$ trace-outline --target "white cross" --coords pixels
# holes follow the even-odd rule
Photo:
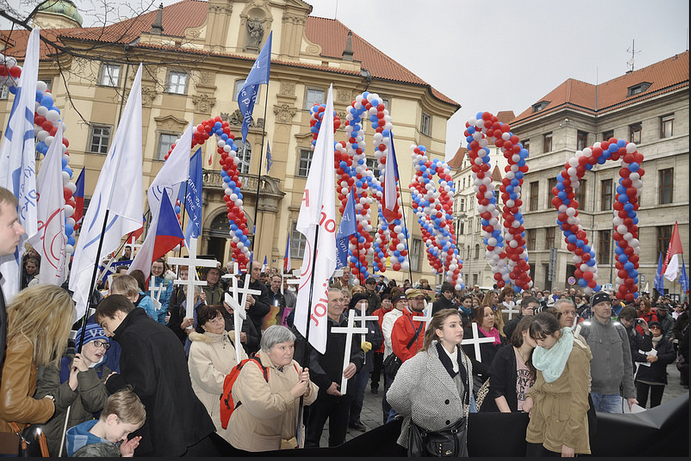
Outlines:
[[[289,285],[299,285],[300,281],[299,282],[300,274],[299,270],[294,270],[291,277],[297,277],[288,279],[286,283]],[[291,274],[287,273],[284,273],[282,268],[281,273],[281,294],[285,294],[284,289],[284,283],[285,279],[291,276]]]
[[[245,282],[242,288],[238,287],[238,281],[236,276],[241,276],[237,262],[234,262],[234,266],[233,275],[230,279],[230,290],[233,292],[231,297],[227,292],[224,296],[225,302],[233,309],[234,313],[235,345],[236,349],[237,362],[240,363],[241,359],[241,355],[240,348],[242,347],[240,338],[243,322],[247,316],[245,307],[248,294],[255,295],[260,295],[262,291],[249,289],[249,273],[245,273]]]
[[[331,327],[331,333],[339,333],[346,334],[345,349],[343,363],[343,370],[349,365],[352,348],[352,334],[366,334],[369,330],[365,327],[355,327],[354,322],[357,314],[351,309],[348,314],[348,323],[347,327]],[[343,375],[340,388],[340,392],[345,395],[347,391],[347,379]]]
[[[197,238],[190,238],[187,258],[180,258],[172,257],[167,260],[169,264],[178,266],[183,265],[188,265],[188,280],[178,280],[174,281],[175,285],[187,285],[186,302],[186,318],[193,318],[194,302],[194,294],[195,286],[206,286],[206,281],[200,281],[196,279],[196,271],[197,267],[217,267],[218,261],[214,260],[202,259],[197,259]]]
[[[149,289],[151,298],[153,302],[155,310],[156,311],[160,310],[161,306],[160,299],[161,294],[164,288],[164,283],[162,282],[157,288],[154,283],[155,276],[150,276],[150,285]]]
[[[494,341],[494,339],[490,337],[480,337],[479,335],[478,326],[476,322],[472,322],[471,326],[473,334],[473,337],[469,339],[464,339],[461,341],[461,345],[472,344],[474,348],[475,357],[478,362],[482,362],[481,356],[480,343],[489,343]]]
[[[507,307],[509,308],[502,309],[501,312],[504,313],[508,313],[508,320],[512,320],[512,316],[515,312],[517,314],[521,312],[520,309],[515,309],[512,307]]]
[[[413,317],[412,320],[420,321],[421,322],[425,322],[425,326],[423,330],[423,335],[432,319],[433,315],[432,314],[432,308],[434,306],[430,303],[425,302],[426,306],[424,310],[423,311],[424,315],[423,316]]]

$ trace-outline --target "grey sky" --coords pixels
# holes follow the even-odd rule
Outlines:
[[[622,76],[628,69],[627,62],[632,58],[631,47],[635,45],[634,68],[638,69],[688,50],[689,4],[687,0],[496,0],[490,2],[458,0],[305,0],[314,7],[313,16],[336,18],[363,38],[463,106],[447,124],[447,156],[452,155],[460,145],[465,145],[463,134],[466,121],[480,111],[496,112],[510,109],[519,114],[569,77],[593,84]],[[134,0],[127,3],[133,7],[138,4],[158,6],[161,0]],[[88,4],[97,5],[100,0],[83,0],[75,2],[82,8]],[[173,4],[176,0],[162,0],[164,5]],[[120,14],[124,15],[130,10],[121,6]],[[86,26],[90,17],[84,13]]]

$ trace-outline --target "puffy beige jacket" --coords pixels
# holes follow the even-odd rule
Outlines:
[[[207,332],[203,334],[194,332],[189,335],[191,341],[188,365],[193,390],[205,407],[214,422],[218,434],[229,442],[229,431],[222,428],[220,418],[220,398],[222,394],[225,377],[237,363],[236,351],[227,331],[220,335]],[[242,347],[241,347],[241,359],[249,358]]]
[[[257,355],[264,367],[268,368],[268,384],[265,380],[261,370],[255,363],[249,362],[242,369],[233,388],[233,398],[237,405],[230,419],[228,427],[230,437],[229,442],[238,449],[254,452],[293,448],[298,446],[296,436],[300,399],[294,399],[290,391],[298,381],[302,368],[295,360],[280,371],[273,365],[267,355],[261,351]],[[316,384],[310,383],[309,394],[304,397],[304,405],[309,405],[315,401],[319,390]],[[304,426],[301,432],[304,440]]]

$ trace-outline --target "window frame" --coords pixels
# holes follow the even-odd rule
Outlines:
[[[667,115],[660,117],[660,138],[665,139],[670,138],[674,136],[674,114],[667,114]]]
[[[313,150],[309,148],[305,147],[299,147],[298,150],[298,159],[296,167],[297,169],[295,173],[296,177],[304,178],[307,179],[313,158]],[[302,154],[308,154],[306,159]],[[302,173],[303,169],[305,171],[303,175]],[[306,165],[302,166],[304,162]]]
[[[530,251],[534,251],[536,248],[537,229],[526,229],[526,250]]]
[[[307,243],[307,239],[305,235],[300,232],[296,230],[297,220],[292,220],[291,225],[290,252],[291,258],[296,258],[301,259],[304,257],[304,253]]]
[[[180,134],[172,132],[163,131],[159,131],[158,134],[156,157],[156,160],[165,161],[165,157],[168,153],[173,144],[180,138]],[[163,153],[162,149],[164,145],[163,138],[164,136],[173,138],[171,143],[167,144],[168,148]]]
[[[552,152],[553,146],[553,134],[554,133],[550,132],[549,133],[545,133],[543,136],[543,153],[547,153]]]
[[[236,163],[238,170],[239,174],[248,174],[250,173],[253,150],[252,143],[246,143],[245,140],[239,138],[235,140],[236,148],[237,146],[236,157]],[[247,146],[249,146],[249,153],[247,147]]]
[[[424,112],[421,113],[420,128],[420,133],[426,136],[431,136],[431,127],[432,119],[430,115]]]
[[[611,245],[612,239],[612,233],[611,229],[607,229],[603,230],[598,230],[598,249],[597,260],[600,265],[610,264]]]
[[[99,86],[114,88],[118,88],[121,72],[121,66],[116,64],[102,63],[101,68],[101,73],[99,77]],[[118,69],[115,77],[115,81],[113,81],[113,77],[106,70],[111,69]],[[108,76],[108,82],[106,82],[106,76]]]
[[[601,205],[600,211],[605,211],[613,209],[613,202],[614,198],[613,185],[613,179],[609,178],[610,179],[604,179],[600,181],[601,193],[600,203]]]
[[[309,111],[313,106],[317,102],[311,101],[310,94],[312,92],[320,92],[321,96],[319,104],[325,103],[326,92],[322,89],[317,87],[305,87],[305,99],[303,109]]]
[[[91,124],[90,127],[88,143],[87,147],[86,152],[96,154],[103,155],[107,155],[109,148],[113,132],[113,127],[109,125]],[[94,145],[94,140],[95,136],[98,136],[100,140],[106,139],[105,147],[102,142],[98,142],[98,149],[96,150],[93,149]],[[101,134],[97,135],[95,132],[98,128],[100,130],[105,129],[109,131],[106,137]],[[101,152],[104,147],[105,151]]]
[[[587,147],[588,147],[588,133],[580,130],[577,130],[577,142],[576,149],[577,151],[581,151]]]
[[[581,209],[584,209],[585,202],[586,196],[587,184],[587,180],[581,179],[579,182],[579,187],[574,190],[574,198],[579,204]]]
[[[640,144],[642,139],[642,122],[638,122],[629,125],[629,141],[635,144]]]
[[[658,204],[661,205],[673,203],[674,185],[674,168],[672,167],[658,170]]]
[[[535,182],[530,182],[529,187],[530,192],[529,203],[529,211],[537,211],[539,204],[539,181],[533,181]]]
[[[166,92],[169,94],[180,95],[187,95],[187,87],[189,79],[189,75],[187,72],[175,70],[171,70],[168,75]],[[173,83],[173,76],[184,76],[184,83],[177,82]],[[174,88],[179,90],[182,85],[181,91],[174,91]]]
[[[552,226],[550,226],[545,228],[545,249],[549,250],[555,246],[556,238],[556,228]]]

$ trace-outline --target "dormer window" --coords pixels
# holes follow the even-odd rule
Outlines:
[[[652,84],[648,82],[645,82],[632,86],[628,88],[628,97],[634,96],[642,93],[648,90],[648,89]]]
[[[538,103],[533,105],[532,108],[532,112],[535,113],[540,111],[544,109],[549,105],[550,101],[542,101]]]

